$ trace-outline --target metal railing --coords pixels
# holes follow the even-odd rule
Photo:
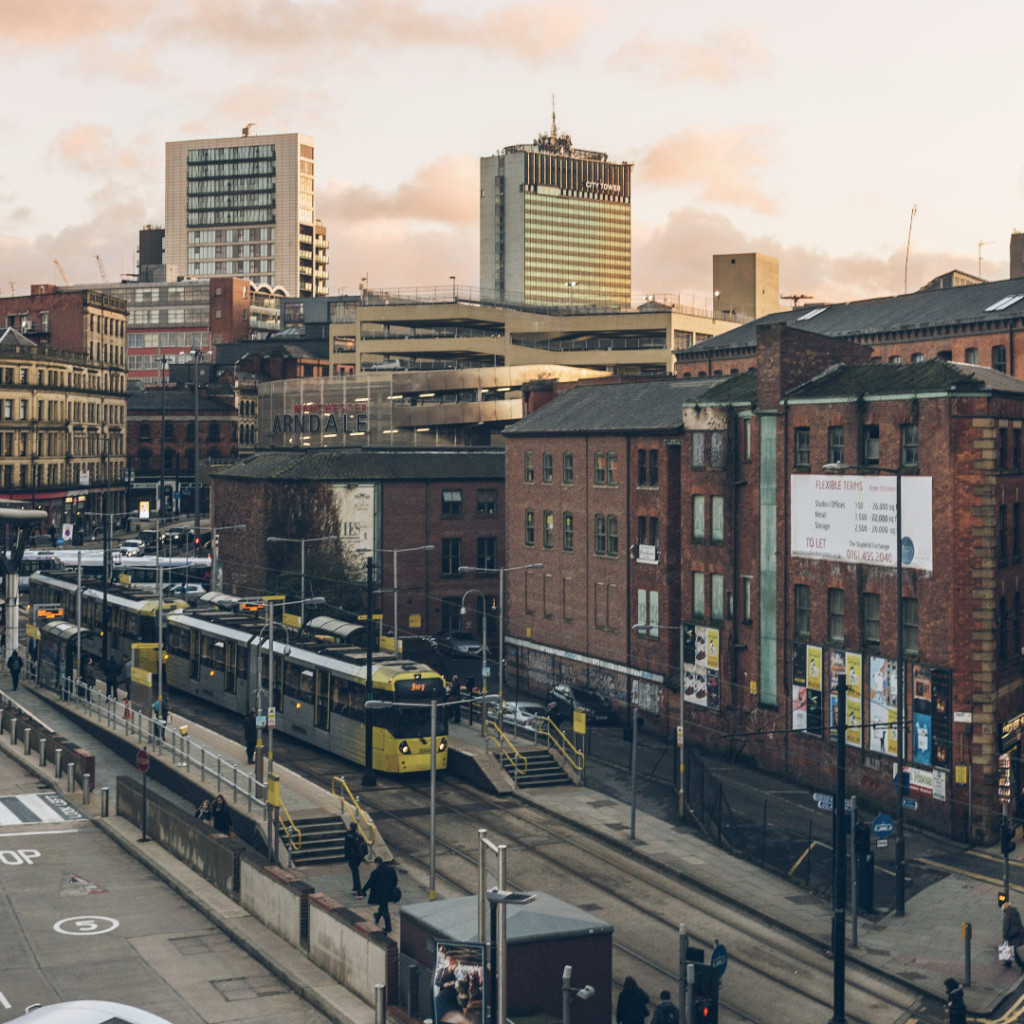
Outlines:
[[[547,747],[558,757],[563,760],[567,767],[583,776],[585,767],[585,755],[582,748],[577,748],[564,732],[549,718],[540,716],[537,720],[536,732],[539,741],[543,738]]]
[[[266,807],[267,785],[233,760],[193,741],[188,735],[188,723],[181,721],[174,725],[169,719],[162,720],[133,709],[127,700],[122,701],[100,694],[99,688],[89,692],[79,680],[77,684],[64,689],[64,697],[77,711],[106,724],[108,728],[123,732],[125,736],[135,736],[139,745],[151,748],[158,755],[190,774],[197,770],[204,785],[209,776],[212,788],[230,794],[233,804],[244,802],[247,810]]]
[[[340,801],[342,818],[347,814],[357,825],[357,829],[370,849],[377,837],[375,824],[363,809],[358,799],[352,792],[343,776],[332,777],[331,794]],[[339,792],[339,788],[344,790],[344,795]]]
[[[520,777],[525,776],[528,770],[528,757],[520,751],[493,718],[488,717],[486,725],[486,734],[495,740],[498,745],[498,754],[500,759],[511,773],[514,781],[517,785]]]
[[[279,829],[283,834],[284,842],[293,853],[302,849],[302,837],[301,830],[292,817],[283,802],[279,802],[277,806],[279,810],[277,821]]]

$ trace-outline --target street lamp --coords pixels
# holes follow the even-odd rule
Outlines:
[[[650,637],[652,632],[662,629],[676,630],[679,635],[678,653],[679,663],[679,687],[680,717],[677,735],[679,780],[678,793],[678,816],[681,822],[685,822],[685,694],[683,680],[684,646],[685,629],[683,625],[655,625],[639,623],[631,627],[632,631]]]
[[[169,357],[161,355],[160,360],[161,365],[160,374],[161,396],[161,431],[160,454],[161,463],[160,478],[160,491],[158,507],[160,515],[164,514],[166,453],[166,368]]]
[[[507,943],[506,908],[509,904],[520,905],[532,902],[536,898],[534,893],[504,890],[493,888],[486,892],[486,898],[490,905],[491,929],[490,933],[491,945],[491,989],[497,993],[491,1005],[491,1024],[504,1024],[507,1018]]]
[[[301,574],[300,579],[300,621],[304,627],[305,620],[305,545],[311,543],[339,540],[335,534],[313,538],[289,538],[270,536],[266,538],[268,542],[281,543],[301,543],[300,569]]]
[[[544,569],[544,563],[537,562],[518,566],[494,568],[459,566],[458,573],[473,571],[480,573],[497,573],[499,578],[499,631],[498,664],[499,673],[498,694],[499,698],[503,701],[504,677],[504,577],[507,572],[525,570]]]
[[[219,548],[218,541],[218,533],[227,530],[246,529],[246,523],[217,527],[211,530],[212,535],[211,539],[212,543],[211,589],[216,590],[221,589],[218,579]]]
[[[194,442],[193,446],[194,464],[193,496],[194,508],[194,526],[196,537],[200,535],[200,522],[201,514],[199,472],[199,379],[198,368],[201,351],[196,348],[191,350],[193,361],[194,418]]]
[[[576,280],[571,280],[566,282],[566,286],[569,290],[570,294],[570,309],[574,308],[574,290],[577,284]]]
[[[896,813],[896,916],[903,916],[905,912],[905,809],[904,802],[905,726],[904,628],[903,583],[902,492],[902,466],[899,462],[895,468],[888,468],[875,465],[850,465],[840,462],[832,462],[822,467],[825,472],[842,473],[850,469],[859,471],[863,470],[895,476],[896,484],[895,517],[896,550],[897,630],[897,759],[896,783],[898,795]],[[845,735],[840,740],[845,744]]]
[[[434,550],[434,544],[428,544],[420,546],[397,549],[377,549],[377,554],[389,553],[393,554],[393,571],[392,575],[393,595],[393,606],[394,652],[396,659],[399,655],[398,585],[397,568],[397,554],[421,551],[426,552]],[[367,553],[372,549],[358,548],[358,553]]]
[[[487,664],[487,620],[486,597],[478,588],[471,588],[465,592],[462,598],[460,609],[460,618],[465,616],[467,612],[466,599],[473,593],[479,595],[483,604],[482,642],[481,653],[481,677],[480,688],[482,697],[487,694],[488,669]],[[481,735],[487,737],[487,724],[486,715],[481,707]]]
[[[452,283],[452,301],[455,302],[456,300],[456,275],[448,275]]]

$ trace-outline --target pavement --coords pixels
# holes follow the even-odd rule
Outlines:
[[[973,929],[971,984],[964,991],[969,1014],[988,1016],[1021,990],[1022,974],[1016,967],[1003,968],[995,953],[1001,939],[1001,918],[992,879],[964,872],[948,874],[907,898],[904,916],[893,913],[858,919],[858,946],[850,946],[851,921],[847,913],[847,960],[897,980],[932,998],[942,997],[944,978],[965,979],[965,945],[960,924],[971,921]],[[816,945],[825,957],[831,944],[832,908],[827,901],[745,860],[727,854],[702,838],[695,830],[639,806],[635,809],[635,838],[629,837],[634,813],[630,803],[591,788],[570,786],[519,792],[519,798],[621,847],[682,880],[695,881],[724,901]],[[340,1021],[370,1024],[372,1010],[330,982],[302,956],[260,926],[227,897],[212,888],[153,843],[138,844],[137,830],[117,817],[99,818],[99,800],[83,808],[107,833],[224,928],[272,970],[303,994],[309,993],[313,1005]],[[278,765],[283,803],[296,819],[315,812],[338,813],[338,801],[331,794]],[[57,731],[97,754],[96,789],[108,786],[113,794],[116,776],[126,772],[125,762],[103,755],[93,735],[62,720]],[[244,748],[231,740],[190,723],[190,738],[207,746],[208,756],[245,767]],[[478,728],[465,723],[450,725],[450,749],[478,759],[488,759]],[[45,722],[60,714],[50,696],[25,685],[9,697]],[[335,871],[309,878],[318,889],[346,903],[347,871]],[[408,903],[426,901],[427,891],[418,891],[412,879],[402,879]],[[0,748],[15,757],[8,740]]]

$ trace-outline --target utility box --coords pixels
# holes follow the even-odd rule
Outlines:
[[[591,985],[596,992],[591,999],[572,999],[572,1024],[607,1024],[613,1015],[612,996],[612,944],[613,926],[546,893],[537,892],[532,903],[506,905],[507,967],[507,1005],[510,1018],[540,1015],[562,1020],[562,975],[565,965],[572,965],[572,984],[575,990]],[[478,898],[473,896],[402,906],[401,929],[402,984],[413,976],[421,989],[415,996],[423,1018],[431,1016],[437,944],[459,944],[467,948],[486,943],[488,936],[478,937]],[[497,994],[491,990],[489,970],[485,970],[484,1006],[488,1009]],[[490,904],[485,909],[485,925],[490,926]]]

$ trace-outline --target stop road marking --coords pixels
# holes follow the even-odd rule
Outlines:
[[[0,850],[0,864],[11,866],[20,865],[31,865],[34,860],[38,859],[41,855],[39,851],[31,849],[21,849],[19,850]]]

